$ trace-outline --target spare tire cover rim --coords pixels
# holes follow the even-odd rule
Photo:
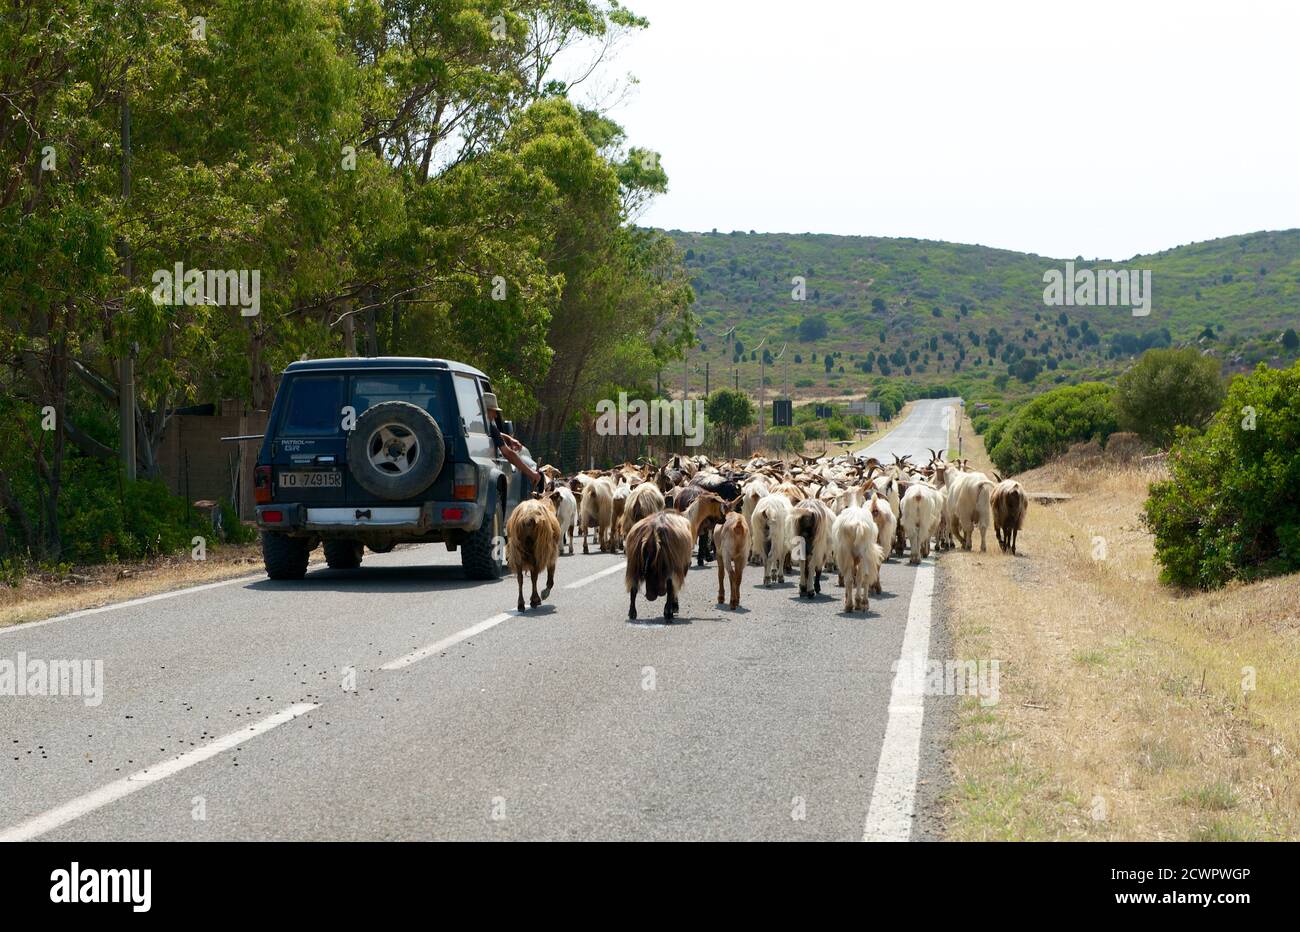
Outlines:
[[[381,474],[394,477],[406,475],[415,467],[419,460],[421,452],[417,437],[412,431],[403,425],[395,422],[390,422],[380,426],[373,431],[368,439],[366,448],[370,465]]]

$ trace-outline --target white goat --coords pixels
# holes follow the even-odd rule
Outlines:
[[[595,526],[601,552],[611,552],[614,548],[614,489],[612,481],[603,476],[585,484],[579,505],[580,517],[580,533],[583,539],[583,554],[589,554],[588,531],[590,527]]]
[[[868,506],[847,505],[836,517],[832,526],[832,535],[837,565],[844,579],[845,593],[845,612],[867,611],[869,606],[868,589],[878,583],[880,566],[884,559],[884,552],[878,544],[878,532],[873,515]]]
[[[769,494],[760,500],[755,507],[751,522],[752,547],[762,558],[765,569],[764,584],[784,583],[784,564],[789,554],[791,543],[793,506],[784,494]]]
[[[955,534],[966,551],[973,548],[973,529],[978,525],[981,535],[981,552],[986,552],[986,534],[992,523],[991,496],[995,484],[982,473],[973,471],[965,472],[950,466],[936,469],[936,475],[943,483],[947,501],[946,514],[949,535]]]
[[[929,555],[931,539],[941,528],[945,498],[942,492],[924,482],[915,482],[908,489],[901,502],[902,524],[909,542],[910,553],[909,564],[918,565],[922,558]]]
[[[573,493],[567,486],[556,485],[549,495],[555,506],[556,513],[562,532],[562,539],[561,544],[567,543],[569,556],[574,553],[574,527],[577,515],[577,501]]]

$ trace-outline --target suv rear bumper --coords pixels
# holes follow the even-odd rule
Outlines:
[[[375,532],[389,536],[427,537],[441,531],[472,531],[480,528],[485,508],[476,502],[450,501],[407,505],[348,507],[319,506],[297,503],[260,505],[256,507],[258,528],[292,534],[328,537],[353,537]]]

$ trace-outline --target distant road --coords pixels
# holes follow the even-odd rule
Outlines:
[[[746,572],[741,612],[717,608],[715,566],[691,572],[674,625],[628,624],[620,555],[564,556],[550,602],[538,614],[516,614],[514,580],[486,583],[460,580],[457,556],[431,544],[367,557],[360,571],[314,570],[300,583],[246,578],[43,625],[0,630],[0,659],[103,660],[103,703],[90,707],[79,697],[0,696],[0,839],[839,839],[932,837],[927,804],[943,778],[929,700],[898,694],[892,668],[904,650],[922,655],[931,648],[932,560],[918,569],[896,559],[883,569],[884,596],[872,597],[870,615],[842,615],[842,591],[828,578],[817,601],[800,600],[795,582],[765,590],[755,567]],[[904,424],[870,451],[879,457],[941,446],[942,401],[921,401]],[[663,604],[641,601],[641,620],[657,620]]]
[[[945,418],[945,409],[951,409],[953,419],[960,415],[961,398],[917,400],[907,419],[882,439],[858,451],[856,455],[861,458],[875,457],[885,463],[892,463],[894,455],[911,455],[912,463],[923,464],[929,462],[931,448],[943,454],[948,442],[948,433]]]

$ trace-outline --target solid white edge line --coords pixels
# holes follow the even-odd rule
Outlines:
[[[254,579],[260,574],[250,574],[242,576],[210,583],[178,589],[130,600],[82,610],[46,619],[0,627],[0,635],[23,630],[29,630],[62,621],[70,620],[115,610],[122,609],[171,598],[190,593],[208,590]]]
[[[577,589],[583,587],[596,580],[605,576],[613,573],[621,569],[625,569],[625,562],[620,562],[602,570],[564,586],[563,589]]]
[[[933,561],[921,563],[917,568],[897,670],[893,681],[885,735],[881,746],[876,775],[864,826],[863,841],[909,841],[912,833],[923,726],[925,697],[916,690],[914,671],[920,663],[923,670],[930,643],[932,604],[936,565]]]
[[[0,832],[0,842],[28,841],[115,801],[220,754],[318,707],[318,703],[298,703],[246,727],[230,733],[176,757],[136,772]]]
[[[0,627],[0,635],[21,630],[29,630],[54,623],[131,607],[193,593],[263,578],[267,578],[264,572],[256,572],[232,578],[158,593],[129,600],[81,610],[45,619],[17,623]],[[324,565],[324,561],[319,559],[310,562],[308,568],[318,568]]]
[[[517,613],[501,613],[431,644],[382,665],[380,669],[390,671],[401,669],[420,661],[477,634],[481,633],[515,616]]]

